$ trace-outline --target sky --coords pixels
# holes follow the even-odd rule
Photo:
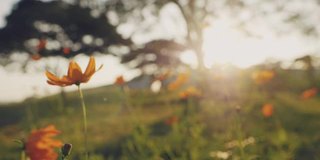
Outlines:
[[[0,3],[0,27],[3,27],[5,24],[5,16],[9,14],[13,6],[17,1],[18,3],[18,0],[1,0]]]
[[[56,86],[48,85],[46,81],[45,71],[27,73],[23,73],[20,71],[9,72],[9,71],[0,66],[0,103],[16,102],[24,100],[27,97],[34,96],[41,97],[47,95],[54,94],[60,91],[60,87]],[[137,75],[137,72],[128,70],[127,68],[120,64],[119,59],[112,56],[106,56],[96,55],[96,64],[98,68],[102,63],[103,68],[96,73],[91,79],[88,83],[82,85],[83,88],[91,88],[114,83],[116,77],[122,74],[126,80],[130,79]],[[42,60],[34,62],[33,66],[44,66],[43,63],[54,64],[53,67],[59,66],[59,73],[67,73],[68,66],[60,60],[60,64],[56,58],[43,58]],[[78,63],[84,72],[86,67],[89,60],[89,57],[82,55],[78,55],[73,59]],[[76,90],[76,86],[72,85],[74,86],[65,87],[67,91]],[[48,70],[55,73],[55,70]]]
[[[309,41],[301,35],[297,34],[293,34],[280,37],[268,29],[258,32],[260,33],[259,37],[249,37],[241,32],[231,27],[230,28],[231,24],[226,20],[216,20],[214,26],[210,27],[205,30],[204,39],[204,49],[203,47],[205,53],[204,62],[207,67],[209,67],[216,63],[225,64],[233,64],[243,68],[256,64],[261,63],[268,59],[273,59],[285,61],[291,61],[297,57],[302,56],[306,54],[313,53],[317,48],[317,44]]]
[[[304,54],[314,52],[317,48],[316,44],[306,40],[296,35],[290,35],[279,37],[268,30],[263,31],[260,38],[254,37],[248,37],[233,28],[230,22],[226,19],[217,19],[214,24],[205,29],[204,34],[204,44],[203,49],[205,53],[205,65],[209,67],[215,64],[232,64],[243,68],[260,63],[269,58],[276,58],[276,59],[289,61]],[[21,101],[30,96],[42,96],[57,93],[60,89],[59,87],[51,86],[46,83],[46,78],[44,75],[44,71],[31,73],[13,72],[7,70],[2,66],[0,66],[0,103],[16,102]],[[128,70],[127,68],[120,64],[119,59],[112,56],[100,56],[102,55],[96,57],[97,65],[103,64],[104,65],[103,69],[95,74],[88,84],[84,84],[84,88],[96,87],[113,83],[116,77],[123,74],[126,79],[130,79],[137,75],[137,72]],[[9,14],[13,4],[18,0],[0,0],[0,25],[1,27],[5,25],[4,17]],[[186,52],[181,57],[182,60],[192,65],[196,65],[194,54]],[[74,58],[79,64],[84,71],[88,61],[88,57],[79,55]],[[42,61],[35,62],[35,66],[45,63],[57,63],[57,59],[46,59]],[[61,63],[61,73],[66,73],[67,67],[66,65]],[[164,13],[163,17],[165,17],[172,13],[168,7]],[[75,90],[76,86],[67,87],[67,90]]]
[[[44,75],[44,71],[40,73],[39,72],[29,73],[28,74],[17,71],[12,72],[7,70],[2,66],[0,64],[0,103],[6,103],[23,101],[26,98],[32,96],[41,96],[45,95],[54,94],[60,91],[60,88],[56,86],[51,86],[46,83],[46,78]],[[93,76],[89,84],[84,84],[83,87],[86,88],[96,87],[113,83],[116,77],[120,75],[124,75],[125,79],[130,79],[137,74],[135,71],[130,71],[125,67],[120,64],[119,59],[112,56],[97,56],[96,61],[97,65],[103,64],[104,65],[103,69]],[[3,27],[5,24],[5,18],[10,12],[13,6],[18,0],[0,0],[0,27]],[[88,62],[88,57],[82,55],[75,57],[75,61],[77,61],[83,70],[84,70]],[[35,62],[40,64],[33,64],[36,66],[49,61],[58,61],[55,59],[53,60],[46,60]],[[76,86],[72,86],[67,88],[67,90],[76,90]],[[61,72],[66,73],[67,69],[66,65]]]

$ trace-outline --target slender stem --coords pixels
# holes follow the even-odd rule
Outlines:
[[[131,102],[130,94],[129,92],[129,88],[126,86],[122,85],[121,88],[121,89],[123,96],[123,105],[125,106],[124,110],[125,108],[128,112],[128,115],[131,117],[133,124],[134,125],[138,123],[139,121],[137,116],[136,116],[137,110],[134,111],[134,110],[130,102]],[[135,111],[136,113],[134,113]]]
[[[79,96],[80,96],[82,108],[83,114],[83,122],[84,136],[84,140],[85,156],[85,160],[88,160],[89,157],[88,152],[88,147],[87,132],[87,121],[86,110],[86,106],[84,100],[82,91],[80,87],[80,85],[78,85]]]
[[[243,160],[245,159],[245,155],[243,143],[242,124],[242,119],[240,113],[237,114],[238,118],[237,127],[238,137],[237,135],[238,139],[238,143],[240,154],[240,159]]]
[[[29,125],[29,129],[31,130],[35,128],[36,128],[34,124],[34,118],[33,120],[34,115],[32,109],[32,105],[29,101],[29,103],[26,107],[27,120]]]
[[[21,153],[21,160],[26,160],[26,155],[24,150],[22,150]]]
[[[131,112],[131,109],[128,103],[128,99],[127,94],[125,87],[126,86],[120,86],[122,94],[124,95],[122,99],[123,100],[123,104],[121,104],[125,107],[123,108],[126,109],[130,112]]]

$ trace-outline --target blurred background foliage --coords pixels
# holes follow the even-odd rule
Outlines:
[[[95,53],[112,54],[122,58],[122,62],[136,68],[173,67],[181,63],[177,57],[179,53],[189,50],[197,54],[198,68],[204,68],[203,59],[203,30],[220,17],[233,17],[235,28],[250,36],[259,37],[259,33],[252,28],[257,21],[263,23],[272,28],[280,35],[284,35],[290,32],[299,32],[310,38],[317,37],[319,29],[314,20],[320,17],[316,14],[309,14],[309,9],[299,9],[298,5],[320,5],[316,0],[309,0],[305,3],[298,1],[265,1],[255,2],[247,0],[224,0],[220,1],[200,0],[189,0],[185,1],[173,0],[156,1],[152,0],[64,0],[47,1],[33,0],[21,0],[15,6],[10,15],[6,17],[7,25],[0,30],[1,43],[0,52],[3,57],[9,57],[13,53],[27,53],[34,57],[59,56],[70,58],[78,54],[91,54]],[[164,17],[161,11],[171,7],[176,10],[174,14]],[[170,28],[159,28],[164,23],[162,19],[171,21]],[[163,30],[170,31],[158,36],[154,34]],[[2,61],[3,65],[10,62]]]

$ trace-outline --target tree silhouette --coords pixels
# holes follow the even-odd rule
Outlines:
[[[94,52],[106,52],[108,48],[113,45],[129,45],[132,43],[130,39],[125,39],[116,31],[116,27],[110,24],[106,16],[102,15],[93,16],[91,9],[82,7],[76,4],[71,4],[61,1],[56,1],[44,2],[36,0],[21,0],[14,8],[11,14],[6,18],[7,24],[5,27],[0,30],[0,44],[5,44],[0,46],[0,53],[5,54],[10,54],[15,51],[27,52],[32,54],[36,53],[42,56],[49,56],[58,55],[66,57],[70,57],[80,53],[91,54]]]
[[[312,14],[312,10],[320,10],[320,3],[316,0],[310,0],[306,2],[298,1],[293,2],[287,1],[280,1],[276,0],[264,1],[236,0],[223,0],[219,1],[209,0],[163,0],[159,1],[147,0],[134,0],[128,1],[110,0],[107,2],[108,10],[112,10],[119,15],[117,16],[123,21],[134,18],[137,25],[137,30],[149,30],[161,22],[155,20],[156,25],[151,25],[148,27],[140,26],[139,23],[153,19],[159,19],[162,9],[169,5],[175,6],[176,14],[168,15],[172,17],[164,17],[168,19],[173,17],[177,19],[177,14],[181,15],[177,21],[182,21],[182,24],[178,30],[186,30],[185,34],[179,37],[175,36],[173,40],[186,46],[198,56],[197,60],[200,68],[204,68],[203,60],[204,56],[203,49],[202,51],[204,29],[209,25],[214,25],[216,19],[227,17],[230,20],[234,27],[248,36],[260,37],[261,33],[255,29],[262,25],[266,26],[280,36],[295,33],[300,33],[305,36],[317,38],[320,32],[320,28],[317,24],[317,20],[320,16],[316,14]],[[314,7],[310,10],[303,8],[304,3],[307,3],[309,7],[312,6]],[[148,10],[148,16],[144,11]],[[156,41],[161,39],[152,39]],[[212,53],[216,55],[220,53]]]
[[[0,44],[0,53],[7,55],[15,51],[23,51],[33,54],[37,53],[44,56],[60,55],[66,57],[71,57],[80,53],[91,54],[94,52],[107,53],[112,53],[123,58],[122,62],[134,67],[140,67],[151,64],[155,64],[159,66],[166,64],[170,61],[178,62],[177,55],[180,51],[190,50],[196,54],[198,63],[200,69],[204,67],[203,61],[204,53],[202,49],[204,29],[217,18],[226,16],[235,22],[233,26],[250,36],[259,36],[259,33],[252,31],[252,26],[255,26],[255,22],[263,22],[280,33],[285,33],[292,32],[298,28],[307,36],[311,35],[317,37],[320,30],[318,26],[314,22],[318,15],[310,16],[308,10],[299,9],[296,5],[304,2],[299,2],[291,3],[287,1],[281,1],[275,0],[254,2],[247,0],[224,0],[220,1],[206,0],[163,0],[159,1],[149,0],[110,0],[101,2],[96,0],[74,0],[64,1],[64,0],[44,2],[39,0],[22,0],[17,4],[12,12],[7,18],[7,24],[4,28],[0,29]],[[178,17],[178,21],[182,23],[177,25],[178,30],[182,30],[186,32],[180,36],[172,35],[170,39],[166,36],[154,38],[150,38],[146,41],[137,43],[133,39],[138,36],[148,36],[148,32],[159,25],[162,10],[169,5],[174,6],[176,10],[176,13],[164,18],[168,19]],[[126,30],[119,31],[120,27],[129,23],[134,24],[132,31]],[[119,50],[110,49],[111,46],[127,46],[123,54],[119,54]],[[315,8],[320,8],[319,3],[315,0],[311,0],[307,2],[313,4]],[[185,46],[181,49],[166,47],[172,45]],[[154,57],[154,60],[142,60],[149,57]],[[145,21],[154,21],[146,25]],[[150,49],[150,46],[158,46],[155,48]],[[290,29],[289,30],[287,25],[292,25]],[[165,45],[157,45],[160,44],[168,43]],[[137,65],[132,65],[133,61]],[[163,53],[164,49],[166,54]]]

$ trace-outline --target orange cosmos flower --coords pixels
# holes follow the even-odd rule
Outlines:
[[[255,83],[260,85],[263,84],[267,83],[268,82],[272,79],[274,78],[275,74],[273,71],[267,70],[263,70],[265,71],[259,71],[255,72],[252,74],[252,78],[255,82]]]
[[[39,54],[33,54],[31,57],[32,60],[37,61],[41,59],[41,55]]]
[[[185,83],[186,83],[189,77],[189,74],[185,73],[180,73],[182,74],[179,74],[175,81],[174,81],[168,85],[168,89],[171,90],[171,91],[176,89],[183,85]]]
[[[201,92],[196,88],[192,86],[190,87],[189,87],[185,90],[181,92],[180,93],[179,95],[181,99],[186,99],[190,97],[199,97],[201,96]]]
[[[46,75],[49,80],[47,80],[48,84],[62,86],[67,86],[75,84],[76,85],[80,85],[81,83],[85,83],[89,81],[91,77],[94,73],[102,68],[102,64],[97,71],[95,68],[95,61],[94,57],[90,57],[90,59],[87,67],[84,73],[82,73],[82,71],[78,64],[76,62],[72,61],[69,63],[68,74],[64,76],[61,78],[59,78],[50,72],[48,71],[46,71]]]
[[[56,148],[60,148],[63,144],[61,141],[52,139],[52,138],[60,133],[60,131],[56,129],[53,125],[50,125],[46,127],[41,129],[32,131],[27,140],[25,144],[26,153],[28,157],[32,160],[55,160],[58,158],[58,154],[53,150]]]
[[[125,83],[125,81],[123,77],[124,76],[118,76],[116,79],[115,84],[121,86]]]
[[[273,112],[273,105],[268,103],[266,104],[264,104],[262,108],[262,112],[263,116],[267,118],[272,116]]]
[[[301,98],[304,100],[314,97],[317,93],[318,91],[318,89],[314,87],[314,88],[309,89],[304,91],[301,95]]]

